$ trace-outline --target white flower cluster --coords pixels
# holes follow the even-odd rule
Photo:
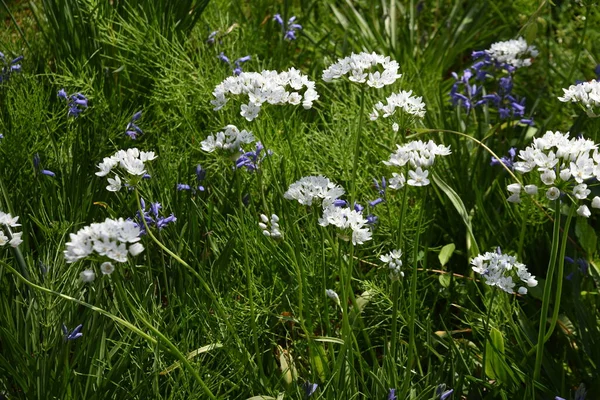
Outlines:
[[[399,250],[393,250],[385,255],[381,255],[380,258],[381,261],[387,264],[390,270],[390,277],[393,279],[399,279],[399,277],[404,277],[404,273],[400,270],[403,264],[401,260],[402,251],[398,249]]]
[[[425,107],[425,103],[423,102],[421,97],[412,96],[412,91],[404,91],[404,90],[398,93],[394,93],[387,98],[387,104],[385,105],[381,102],[376,103],[369,119],[373,121],[378,119],[380,115],[379,112],[382,112],[384,119],[394,115],[397,108],[401,109],[406,113],[420,118],[424,117],[426,112]]]
[[[408,172],[409,178],[408,180],[401,174],[394,173],[394,177],[390,179],[390,187],[395,189],[404,186],[404,182],[411,186],[427,186],[430,182],[428,178],[429,173],[428,168],[434,164],[436,156],[446,156],[451,154],[450,146],[438,145],[431,140],[426,143],[420,141],[413,141],[403,145],[397,145],[396,153],[392,153],[388,161],[384,161],[385,165],[402,167],[408,164],[411,168]]]
[[[522,161],[514,162],[514,169],[523,174],[536,170],[542,183],[548,187],[544,195],[550,200],[557,200],[562,192],[572,194],[576,200],[587,200],[591,191],[584,182],[592,178],[600,179],[600,154],[595,143],[590,140],[582,138],[569,138],[569,133],[547,131],[541,138],[535,138],[532,145],[519,152],[519,157]],[[531,196],[539,193],[536,185],[527,185],[523,187],[518,183],[507,185],[507,189],[511,194],[507,200],[516,203],[521,201],[520,196],[522,189]],[[586,204],[582,204],[577,211],[580,216],[588,217],[592,214]],[[596,196],[592,199],[591,206],[595,208],[600,208],[600,197]]]
[[[249,121],[255,119],[264,103],[275,105],[289,104],[294,105],[302,104],[305,109],[312,108],[313,102],[319,98],[314,82],[294,68],[291,68],[287,71],[281,72],[266,70],[259,73],[255,72],[243,72],[237,76],[231,76],[215,87],[213,94],[215,99],[210,101],[216,111],[224,107],[228,101],[228,94],[234,95],[247,94],[250,102],[241,106],[241,115]],[[307,87],[303,94],[299,92],[303,87]],[[291,87],[293,91],[288,91],[287,86]]]
[[[592,80],[588,82],[583,82],[576,85],[572,85],[567,89],[563,89],[564,93],[563,97],[557,97],[562,102],[568,102],[579,103],[590,117],[596,117],[600,116],[600,111],[593,109],[596,107],[600,107],[600,81]]]
[[[274,239],[279,239],[283,236],[280,230],[279,221],[279,217],[275,214],[271,215],[270,219],[264,214],[259,215],[262,222],[258,224],[262,231],[263,235],[270,237]]]
[[[322,199],[324,208],[329,206],[337,199],[343,195],[345,191],[342,187],[337,185],[324,176],[306,176],[297,181],[289,186],[288,190],[284,193],[284,198],[290,200],[297,200],[300,204],[310,206],[314,200]]]
[[[211,135],[201,142],[201,149],[207,152],[213,152],[217,149],[222,149],[234,152],[239,150],[242,144],[248,144],[253,142],[255,138],[251,132],[244,130],[240,131],[235,125],[227,125],[224,130]]]
[[[491,286],[496,286],[509,293],[514,293],[514,288],[516,284],[513,280],[514,275],[529,287],[535,287],[538,283],[534,276],[529,273],[525,265],[517,261],[515,257],[497,252],[488,252],[483,255],[479,255],[471,260],[472,270],[485,278],[485,283]],[[527,288],[523,286],[518,288],[518,293],[523,295],[527,293]]]
[[[111,157],[105,157],[102,162],[98,165],[99,170],[95,175],[102,177],[107,175],[117,166],[124,170],[126,173],[135,177],[140,177],[147,173],[146,168],[144,163],[153,160],[157,157],[154,152],[148,152],[140,151],[136,148],[132,148],[125,150],[120,150]],[[105,189],[115,192],[119,191],[122,187],[122,183],[120,178],[116,173],[114,179],[108,178],[109,185]]]
[[[326,289],[326,295],[332,300],[339,306],[341,305],[340,300],[338,295],[334,290],[330,289]]]
[[[89,256],[95,252],[99,255],[121,263],[127,262],[127,258],[128,254],[135,256],[141,253],[144,249],[143,245],[139,241],[140,229],[133,221],[121,219],[115,220],[108,218],[102,223],[94,223],[81,229],[75,234],[70,234],[71,241],[66,244],[65,257],[67,263],[73,263]]]
[[[375,53],[369,53],[363,52],[358,54],[354,54],[339,60],[323,71],[322,79],[326,82],[330,82],[343,76],[349,74],[348,79],[353,82],[360,83],[366,83],[369,87],[380,88],[392,84],[403,75],[398,73],[399,65],[395,60],[391,60],[389,56],[386,57]],[[376,71],[374,72],[366,72],[377,65],[382,65],[383,72]]]
[[[18,216],[12,218],[11,214],[0,211],[0,246],[4,246],[8,243],[11,247],[15,248],[23,242],[21,238],[22,236],[22,232],[12,232],[11,228],[14,228],[20,226],[17,222],[19,218]],[[8,232],[9,236],[6,236],[4,229]],[[3,230],[1,226],[5,226]]]
[[[367,224],[367,220],[363,217],[361,213],[353,209],[346,207],[338,207],[331,205],[323,209],[323,215],[319,220],[319,225],[324,226],[332,225],[342,229],[352,229],[352,242],[354,245],[358,244],[362,244],[372,238],[372,233]]]
[[[535,46],[529,45],[527,43],[521,36],[518,39],[495,43],[486,51],[491,58],[500,63],[505,63],[513,66],[517,68],[525,66],[530,66],[532,62],[532,58],[537,56],[538,52]]]

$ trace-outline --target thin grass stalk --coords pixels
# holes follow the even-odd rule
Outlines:
[[[487,312],[486,319],[484,323],[484,340],[482,348],[483,348],[482,363],[482,374],[481,378],[484,382],[486,379],[486,361],[487,345],[489,338],[489,325],[491,317],[493,302],[495,298],[497,293],[496,286],[492,287],[492,293]]]
[[[194,269],[176,254],[169,249],[161,242],[156,238],[149,228],[145,219],[141,218],[148,235],[159,247],[189,271],[197,278],[205,292],[211,300],[216,311],[226,325],[230,333],[235,339],[241,351],[243,345],[239,336],[229,320],[229,316],[225,313],[221,305],[210,287],[204,278]],[[138,188],[135,188],[134,191],[140,215],[145,215],[141,205],[140,197]],[[246,352],[243,352],[247,364],[251,362]]]
[[[417,298],[417,269],[419,244],[426,201],[429,187],[427,186],[425,190],[421,209],[419,214],[418,225],[413,247],[413,262],[411,274],[410,299],[409,326],[409,336],[408,359],[401,394],[399,398],[404,399],[407,397],[410,387],[412,366],[414,362],[416,350],[415,318]]]
[[[189,362],[186,356],[164,335],[141,315],[136,307],[131,303],[123,282],[120,276],[117,274],[115,285],[116,291],[121,298],[127,305],[135,317],[141,321],[144,325],[158,337],[157,344],[162,344],[180,361],[183,366],[201,386],[205,394],[211,399],[217,400],[217,398],[208,387],[196,370]]]
[[[13,24],[19,33],[19,34],[25,43],[28,49],[32,49],[24,33],[18,24],[14,16],[8,7],[5,1],[6,0],[2,0],[2,3],[6,11],[10,17]]]
[[[545,341],[547,315],[550,301],[553,277],[556,267],[556,262],[559,245],[560,227],[560,198],[555,201],[555,214],[551,249],[551,253],[546,280],[544,287],[538,335],[538,340],[536,346],[536,355],[533,379],[534,382],[540,378],[541,368],[543,357],[543,352]],[[567,231],[564,235],[568,235]]]

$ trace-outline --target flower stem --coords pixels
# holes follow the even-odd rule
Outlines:
[[[401,394],[399,398],[403,399],[407,397],[411,380],[411,371],[415,360],[416,346],[415,320],[417,297],[417,274],[418,254],[420,237],[423,220],[425,205],[425,200],[427,199],[428,187],[426,187],[419,215],[418,226],[413,247],[413,259],[411,275],[410,298],[409,329],[409,336],[408,359],[406,367],[405,376],[402,388]]]
[[[542,308],[540,316],[540,321],[538,334],[538,338],[536,346],[536,355],[533,379],[534,381],[538,380],[540,376],[543,357],[544,344],[546,340],[545,335],[546,331],[547,315],[550,301],[553,277],[555,269],[559,244],[560,228],[560,198],[555,201],[555,213],[551,251],[546,280],[544,287],[542,303]]]
[[[365,85],[361,85],[360,102],[360,106],[359,119],[358,126],[355,133],[355,147],[353,165],[352,171],[351,190],[350,207],[352,208],[356,199],[356,187],[357,189],[356,179],[361,140],[362,128],[363,122],[365,89]]]

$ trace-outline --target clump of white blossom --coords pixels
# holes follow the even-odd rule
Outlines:
[[[403,145],[397,145],[397,151],[391,154],[389,160],[383,163],[389,166],[403,167],[407,164],[410,168],[408,174],[408,179],[402,174],[394,173],[390,180],[390,187],[395,189],[403,187],[405,182],[411,186],[428,186],[430,182],[428,178],[429,172],[428,168],[433,165],[436,157],[450,155],[451,151],[449,146],[437,145],[431,140],[427,143],[420,141],[412,141]]]
[[[587,205],[581,203],[589,198],[591,191],[588,187],[586,182],[593,178],[600,179],[600,155],[597,144],[592,141],[582,137],[576,138],[569,138],[569,133],[547,131],[542,137],[534,139],[532,145],[519,152],[520,161],[514,163],[514,170],[523,174],[534,172],[536,176],[547,187],[543,191],[549,200],[557,200],[562,193],[572,196],[579,205],[577,212],[580,216],[589,217],[591,213]],[[538,187],[533,184],[523,186],[519,183],[507,185],[507,189],[511,194],[507,200],[519,204],[522,189],[530,195],[538,194]],[[600,208],[600,197],[595,196],[590,203],[593,208]]]
[[[228,150],[232,152],[239,151],[242,144],[248,144],[254,142],[255,138],[251,132],[244,130],[239,130],[235,125],[227,125],[222,131],[209,135],[205,140],[201,142],[201,149],[207,152],[213,152],[218,149]]]
[[[531,65],[532,59],[538,55],[537,49],[532,45],[528,45],[526,41],[521,36],[517,39],[494,43],[486,52],[491,58],[499,63],[505,63],[517,68],[525,66],[526,67]]]
[[[21,238],[22,236],[22,232],[12,232],[11,228],[15,228],[21,225],[17,222],[19,218],[18,216],[14,217],[13,218],[11,214],[0,211],[0,246],[4,246],[8,243],[11,247],[15,248],[23,242]],[[4,232],[8,233],[8,237]]]
[[[95,175],[102,177],[106,176],[116,168],[120,168],[126,174],[125,183],[129,181],[133,183],[144,176],[147,172],[145,162],[154,160],[156,156],[154,152],[149,152],[141,151],[135,148],[124,150],[120,150],[112,156],[104,158],[102,162],[98,166],[99,170]],[[114,178],[108,178],[109,185],[105,188],[109,191],[118,192],[124,186],[119,175],[116,172]]]
[[[327,178],[323,176],[306,176],[291,184],[285,193],[283,198],[290,200],[297,200],[300,204],[310,206],[316,200],[322,200],[323,207],[325,208],[333,204],[333,202],[344,194],[345,189],[331,181]]]
[[[423,118],[426,112],[425,108],[425,104],[422,100],[422,97],[417,97],[412,95],[412,91],[403,91],[391,94],[387,99],[387,104],[385,105],[381,102],[376,103],[370,116],[370,120],[374,121],[378,119],[381,111],[383,117],[386,118],[393,116],[397,109],[401,109],[408,114],[419,118]]]
[[[538,283],[534,276],[529,273],[525,265],[517,261],[515,257],[502,253],[498,250],[497,252],[487,252],[472,259],[471,263],[473,271],[483,276],[485,283],[491,286],[495,286],[509,293],[514,294],[514,289],[517,284],[513,281],[513,277],[517,278],[527,286],[522,286],[518,288],[518,293],[523,295],[527,293],[529,287],[535,287]]]
[[[380,88],[392,84],[403,75],[398,73],[399,65],[396,60],[391,60],[389,56],[385,56],[374,53],[369,53],[364,52],[357,54],[351,54],[350,56],[340,59],[323,71],[322,77],[325,82],[329,82],[347,75],[349,80],[356,83],[366,83],[369,87]],[[369,71],[380,64],[383,71]]]
[[[213,94],[215,98],[211,103],[216,111],[224,107],[228,101],[230,95],[248,95],[249,102],[241,106],[241,115],[249,121],[254,120],[258,115],[264,103],[275,105],[289,104],[294,105],[302,104],[305,109],[310,109],[319,96],[315,89],[315,83],[309,80],[307,76],[294,68],[291,68],[287,71],[281,72],[266,70],[259,72],[243,72],[236,76],[231,76],[215,87]],[[303,88],[307,89],[301,94],[300,92]]]
[[[380,256],[380,260],[388,265],[390,272],[390,277],[393,279],[399,279],[400,277],[404,277],[404,272],[400,271],[403,264],[401,260],[402,254],[402,250],[396,249],[389,252],[388,254]]]
[[[263,235],[270,237],[274,239],[279,239],[283,236],[280,230],[279,222],[279,218],[276,214],[272,214],[270,218],[264,214],[260,215],[261,222],[258,224],[262,231]]]
[[[591,117],[596,117],[600,116],[600,111],[596,108],[600,106],[600,81],[592,80],[588,82],[583,82],[576,85],[572,85],[567,89],[563,88],[564,94],[563,96],[557,98],[562,102],[567,102],[578,103],[587,114]]]
[[[121,263],[127,262],[129,253],[134,257],[144,251],[144,247],[139,241],[140,230],[134,221],[121,219],[115,220],[108,218],[103,223],[94,223],[81,229],[75,234],[70,233],[70,242],[66,243],[65,258],[67,263],[72,263],[90,256],[95,253],[99,256]],[[106,273],[111,269],[106,265],[102,273]]]
[[[338,207],[334,205],[331,205],[323,209],[323,215],[319,220],[319,224],[324,227],[331,225],[335,226],[343,230],[352,230],[352,241],[353,245],[362,244],[372,238],[372,233],[369,228],[367,219],[363,217],[362,213],[348,207]]]

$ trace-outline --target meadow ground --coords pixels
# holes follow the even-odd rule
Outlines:
[[[600,157],[596,144],[600,137],[600,14],[594,1],[364,0],[51,0],[1,1],[0,6],[0,285],[0,398],[13,399],[524,399],[600,399],[600,338],[598,228]]]

